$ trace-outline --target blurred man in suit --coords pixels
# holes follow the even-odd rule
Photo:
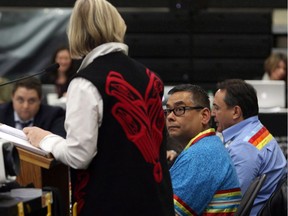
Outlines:
[[[59,107],[53,106],[45,105],[41,103],[42,95],[41,81],[36,78],[29,78],[16,82],[13,88],[12,93],[12,98],[11,102],[5,103],[0,105],[0,122],[7,125],[20,129],[27,126],[36,126],[46,130],[49,130],[58,135],[65,137],[66,133],[64,127],[65,114],[65,110]]]

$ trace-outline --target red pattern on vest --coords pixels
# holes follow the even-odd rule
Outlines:
[[[154,165],[153,175],[156,182],[162,182],[162,168],[159,159],[159,152],[162,139],[162,131],[165,123],[157,121],[161,115],[165,115],[163,113],[158,111],[163,107],[157,103],[159,103],[159,99],[158,88],[161,88],[161,81],[152,73],[147,68],[146,72],[149,78],[149,82],[143,99],[142,95],[137,90],[126,81],[120,73],[111,70],[108,76],[106,86],[106,93],[118,99],[119,100],[112,109],[112,113],[113,115],[121,125],[128,139],[135,144],[143,156],[146,162],[151,163]],[[153,125],[149,123],[153,121]],[[159,119],[164,119],[163,117]]]

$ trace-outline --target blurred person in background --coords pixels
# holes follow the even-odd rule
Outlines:
[[[22,80],[15,83],[12,90],[12,94],[10,95],[11,101],[0,105],[0,123],[1,123],[20,129],[27,126],[36,126],[51,131],[65,138],[66,132],[64,128],[65,112],[66,111],[59,107],[50,106],[42,103],[42,92],[41,83],[39,79],[33,77],[31,78]]]
[[[287,55],[286,55],[282,53],[273,53],[265,60],[264,64],[264,68],[265,72],[262,78],[262,80],[281,80],[285,81],[285,106],[286,108],[288,103],[287,94],[288,89],[287,80]]]
[[[76,70],[76,65],[75,61],[71,59],[69,48],[65,46],[63,46],[58,48],[55,52],[52,57],[52,63],[57,63],[59,64],[59,68],[54,71],[44,74],[41,78],[42,83],[45,84],[54,84],[56,88],[56,91],[58,95],[58,98],[65,97],[67,90],[68,86],[73,75],[75,74]]]
[[[264,64],[264,68],[265,72],[262,78],[262,80],[285,80],[283,81],[287,82],[287,57],[285,54],[281,53],[273,53],[265,60]]]

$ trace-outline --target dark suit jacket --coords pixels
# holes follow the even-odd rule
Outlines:
[[[34,120],[33,125],[49,131],[53,133],[61,136],[64,137],[66,136],[66,132],[64,128],[65,113],[64,109],[60,107],[52,106],[41,104],[38,112],[34,118]],[[2,123],[10,126],[15,127],[14,110],[11,102],[3,104],[0,105],[0,123]]]

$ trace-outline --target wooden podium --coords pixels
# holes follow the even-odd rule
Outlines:
[[[70,215],[69,206],[70,206],[69,191],[69,168],[65,165],[56,161],[52,156],[52,158],[48,158],[29,151],[22,148],[16,147],[18,151],[20,160],[20,173],[17,177],[16,180],[20,185],[25,186],[32,183],[34,184],[35,188],[42,188],[46,186],[50,186],[58,188],[60,190],[63,200],[65,204],[64,210],[66,216]]]

